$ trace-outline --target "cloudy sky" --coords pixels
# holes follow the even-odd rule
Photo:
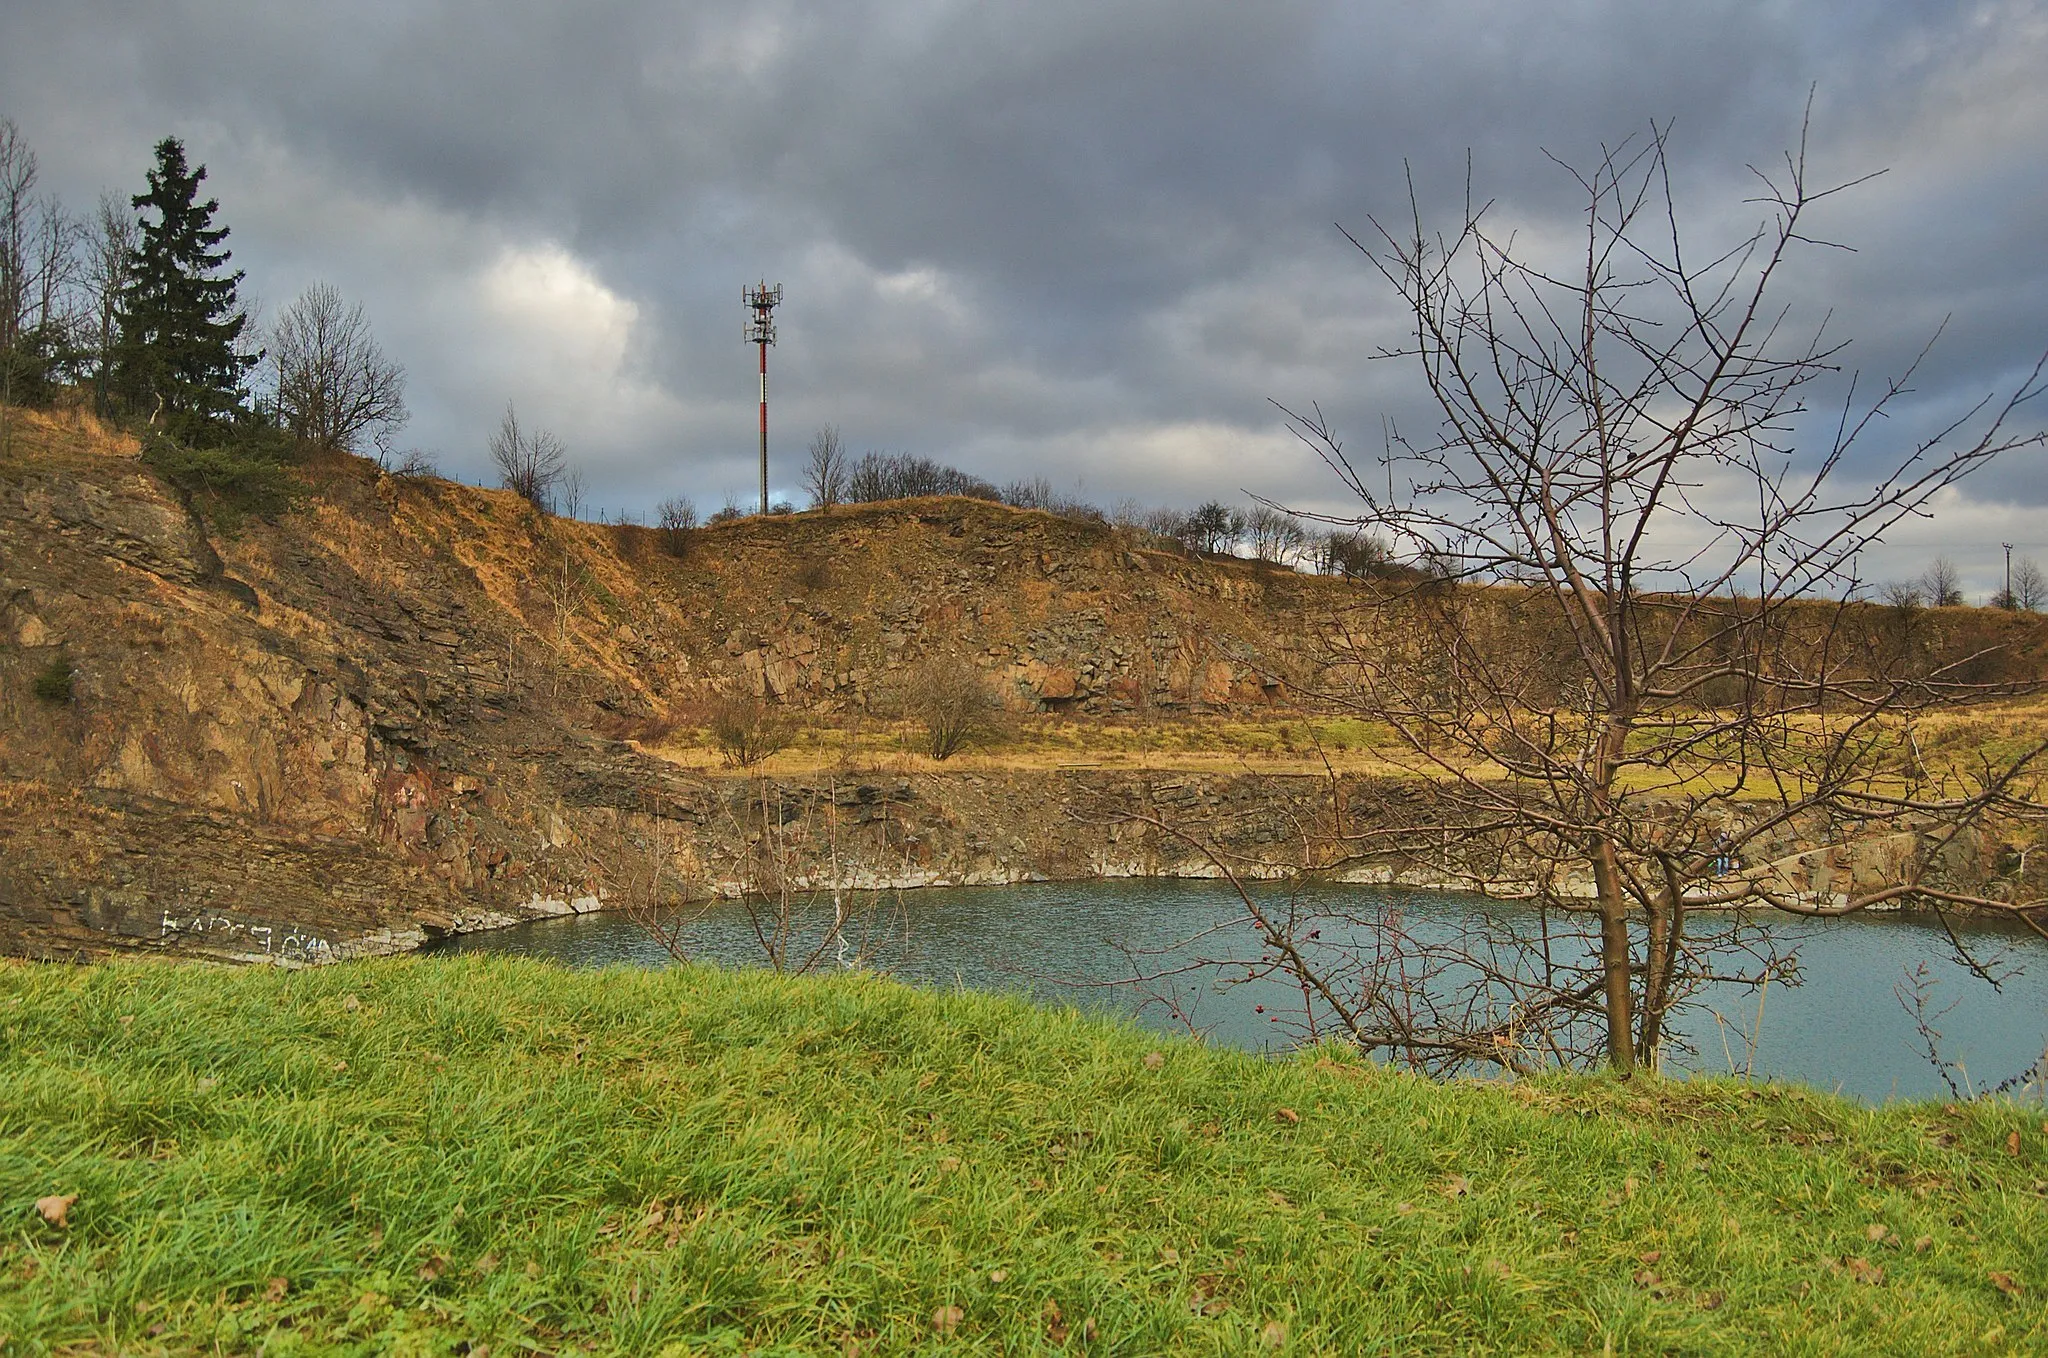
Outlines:
[[[1829,204],[1820,229],[1857,249],[1803,257],[1789,299],[1855,342],[1847,361],[1871,375],[1897,371],[1947,316],[1949,330],[1880,443],[2015,381],[2048,342],[2048,4],[1862,0],[1509,2],[969,0],[557,2],[461,0],[310,4],[289,0],[0,0],[0,107],[40,155],[45,185],[83,209],[105,188],[139,192],[155,139],[176,133],[208,168],[239,265],[271,314],[316,279],[363,303],[384,348],[410,372],[408,444],[430,450],[451,475],[485,477],[484,442],[506,402],[568,442],[597,505],[640,512],[678,492],[709,509],[753,486],[754,356],[741,344],[741,284],[765,277],[788,290],[771,365],[778,489],[794,494],[797,452],[813,428],[833,421],[852,448],[923,453],[1000,481],[1036,475],[1105,505],[1121,497],[1180,504],[1248,490],[1309,508],[1341,509],[1341,492],[1269,404],[1320,405],[1357,446],[1377,445],[1383,416],[1426,423],[1412,370],[1366,358],[1400,323],[1396,301],[1335,228],[1405,211],[1404,161],[1433,220],[1457,210],[1468,149],[1478,190],[1533,239],[1566,229],[1579,203],[1546,153],[1581,164],[1600,146],[1669,119],[1682,209],[1707,243],[1754,222],[1745,167],[1780,156],[1815,88],[1811,158],[1817,177],[1886,176]],[[1940,549],[1963,561],[1973,593],[1990,590],[2002,540],[2048,563],[2048,459],[2028,453],[1980,477],[1871,564],[1895,575]]]

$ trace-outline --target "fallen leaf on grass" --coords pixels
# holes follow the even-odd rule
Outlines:
[[[1288,1327],[1282,1321],[1274,1320],[1266,1323],[1261,1329],[1260,1339],[1263,1346],[1270,1349],[1279,1349],[1285,1347],[1288,1335]]]
[[[269,1279],[264,1292],[265,1300],[273,1303],[282,1301],[288,1293],[290,1285],[288,1279],[280,1275]]]
[[[2016,1130],[2009,1133],[2006,1142],[2006,1150],[2009,1155],[2016,1157],[2020,1155],[2022,1143],[2020,1133]]]
[[[431,1282],[438,1279],[445,1272],[449,1262],[444,1256],[437,1254],[430,1257],[418,1270],[418,1276],[423,1280]]]
[[[358,1012],[361,1008],[361,1003],[356,995],[350,994],[343,999],[342,1007],[345,1012]]]
[[[1281,1107],[1275,1110],[1275,1120],[1281,1124],[1290,1126],[1300,1124],[1300,1115],[1294,1109],[1286,1107]]]
[[[1398,1215],[1405,1216],[1413,1214],[1416,1209],[1413,1204],[1405,1201],[1397,1203],[1395,1209]]]
[[[1718,1310],[1725,1304],[1726,1296],[1724,1291],[1714,1290],[1701,1294],[1696,1301],[1699,1309],[1710,1311]]]
[[[1438,1185],[1436,1191],[1449,1198],[1459,1198],[1469,1195],[1472,1186],[1468,1177],[1461,1174],[1452,1174]]]
[[[337,1073],[344,1072],[348,1069],[348,1063],[344,1060],[337,1060],[332,1063],[331,1070]]]
[[[1006,1269],[994,1269],[988,1275],[989,1281],[993,1284],[1000,1284],[1007,1281],[1010,1275]]]
[[[1921,1235],[1914,1240],[1913,1247],[1915,1253],[1925,1253],[1934,1243],[1932,1237],[1928,1235]]]
[[[1661,1259],[1661,1251],[1655,1250],[1650,1250],[1639,1255],[1639,1262],[1645,1265],[1653,1265]]]
[[[487,1276],[498,1268],[500,1261],[499,1256],[494,1253],[487,1253],[475,1261],[472,1265],[472,1271],[480,1275]]]
[[[2003,1293],[2009,1296],[2018,1296],[2025,1288],[2013,1278],[2011,1274],[2001,1271],[1990,1271],[1987,1275],[1989,1281]]]
[[[1866,1229],[1866,1238],[1873,1243],[1883,1241],[1890,1233],[1888,1227],[1881,1223],[1872,1223]]]
[[[1276,1190],[1268,1189],[1266,1193],[1267,1200],[1276,1207],[1285,1210],[1292,1210],[1294,1205],[1284,1194]]]
[[[932,1328],[941,1335],[949,1335],[957,1328],[963,1318],[964,1314],[960,1307],[952,1305],[938,1307],[931,1315]]]
[[[959,1169],[962,1163],[959,1157],[953,1156],[942,1157],[936,1164],[940,1173],[950,1173]]]
[[[66,1227],[68,1210],[78,1201],[78,1194],[50,1195],[37,1199],[35,1206],[37,1211],[48,1224],[60,1228]]]
[[[1180,1258],[1178,1250],[1170,1244],[1160,1247],[1159,1258],[1163,1263],[1172,1264],[1179,1262]]]
[[[1633,1275],[1633,1282],[1638,1286],[1653,1293],[1657,1293],[1664,1283],[1660,1275],[1650,1269],[1643,1269]]]
[[[1852,1278],[1867,1285],[1876,1286],[1882,1285],[1884,1278],[1884,1270],[1863,1257],[1858,1256],[1846,1258],[1843,1262],[1843,1267]]]
[[[1157,1070],[1163,1067],[1165,1060],[1163,1053],[1155,1050],[1147,1053],[1143,1059],[1143,1063],[1146,1068],[1152,1070]]]
[[[196,1093],[204,1094],[217,1087],[219,1080],[215,1077],[208,1076],[197,1079],[195,1086]]]
[[[1042,1317],[1046,1323],[1048,1337],[1055,1344],[1063,1344],[1068,1336],[1068,1328],[1063,1321],[1061,1309],[1056,1300],[1048,1299],[1041,1311]]]

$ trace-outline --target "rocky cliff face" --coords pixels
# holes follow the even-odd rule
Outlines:
[[[1106,529],[969,501],[909,502],[701,529],[678,556],[655,531],[542,519],[510,494],[387,477],[354,460],[318,468],[293,512],[223,531],[138,462],[136,447],[79,418],[18,415],[0,481],[0,950],[58,957],[145,946],[294,959],[409,946],[437,931],[590,905],[594,845],[625,816],[668,816],[714,885],[743,877],[748,779],[693,775],[611,736],[715,693],[749,692],[797,710],[847,714],[885,703],[906,666],[940,648],[973,660],[1013,709],[1159,714],[1273,701],[1286,677],[1255,662],[1264,642],[1341,603],[1341,583],[1136,549]],[[1061,815],[1042,778],[880,780],[849,770],[841,819],[874,829],[876,871],[910,880],[992,880],[1100,869],[1108,838]],[[69,665],[69,698],[36,697],[36,676]]]
[[[724,525],[677,545],[652,530],[547,520],[507,493],[387,476],[353,459],[309,469],[307,492],[289,514],[227,526],[193,509],[138,460],[136,448],[84,419],[16,414],[0,467],[0,953],[69,958],[142,948],[291,962],[409,948],[439,933],[594,907],[651,843],[700,891],[757,885],[775,845],[837,856],[843,879],[879,885],[1214,871],[1187,843],[1116,814],[1136,810],[1201,830],[1254,869],[1302,861],[1296,827],[1331,791],[1322,780],[1058,770],[932,775],[847,765],[796,781],[692,772],[625,739],[718,694],[746,693],[825,722],[886,708],[911,665],[939,651],[973,662],[1013,710],[1150,721],[1285,702],[1322,684],[1314,641],[1370,596],[1349,583],[1145,549],[1107,528],[965,500],[903,502]],[[1351,779],[1339,795],[1391,815],[1416,791]],[[1442,865],[1381,863],[1365,875],[1442,881]],[[2004,651],[2037,668],[2047,631],[2037,626]],[[1812,871],[1862,871],[1823,854]]]

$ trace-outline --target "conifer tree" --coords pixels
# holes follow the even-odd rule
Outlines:
[[[221,247],[229,229],[212,224],[218,200],[197,201],[205,167],[188,167],[182,142],[169,136],[155,146],[157,166],[148,173],[149,191],[130,200],[143,213],[127,286],[122,293],[116,383],[129,408],[180,438],[190,439],[231,418],[243,402],[242,375],[258,360],[237,352],[236,342],[249,322],[236,297],[242,272],[223,272],[231,253]]]

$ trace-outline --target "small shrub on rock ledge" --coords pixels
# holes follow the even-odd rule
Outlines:
[[[717,699],[707,711],[707,727],[711,739],[730,766],[751,767],[789,745],[794,733],[794,724],[789,716],[758,698],[734,696]]]
[[[74,667],[66,656],[59,654],[35,678],[32,683],[33,694],[39,699],[55,704],[65,704],[71,702],[74,695]]]
[[[935,761],[944,761],[992,731],[993,705],[981,672],[968,660],[951,654],[928,657],[908,674],[903,690],[904,714],[923,728],[925,752]]]

